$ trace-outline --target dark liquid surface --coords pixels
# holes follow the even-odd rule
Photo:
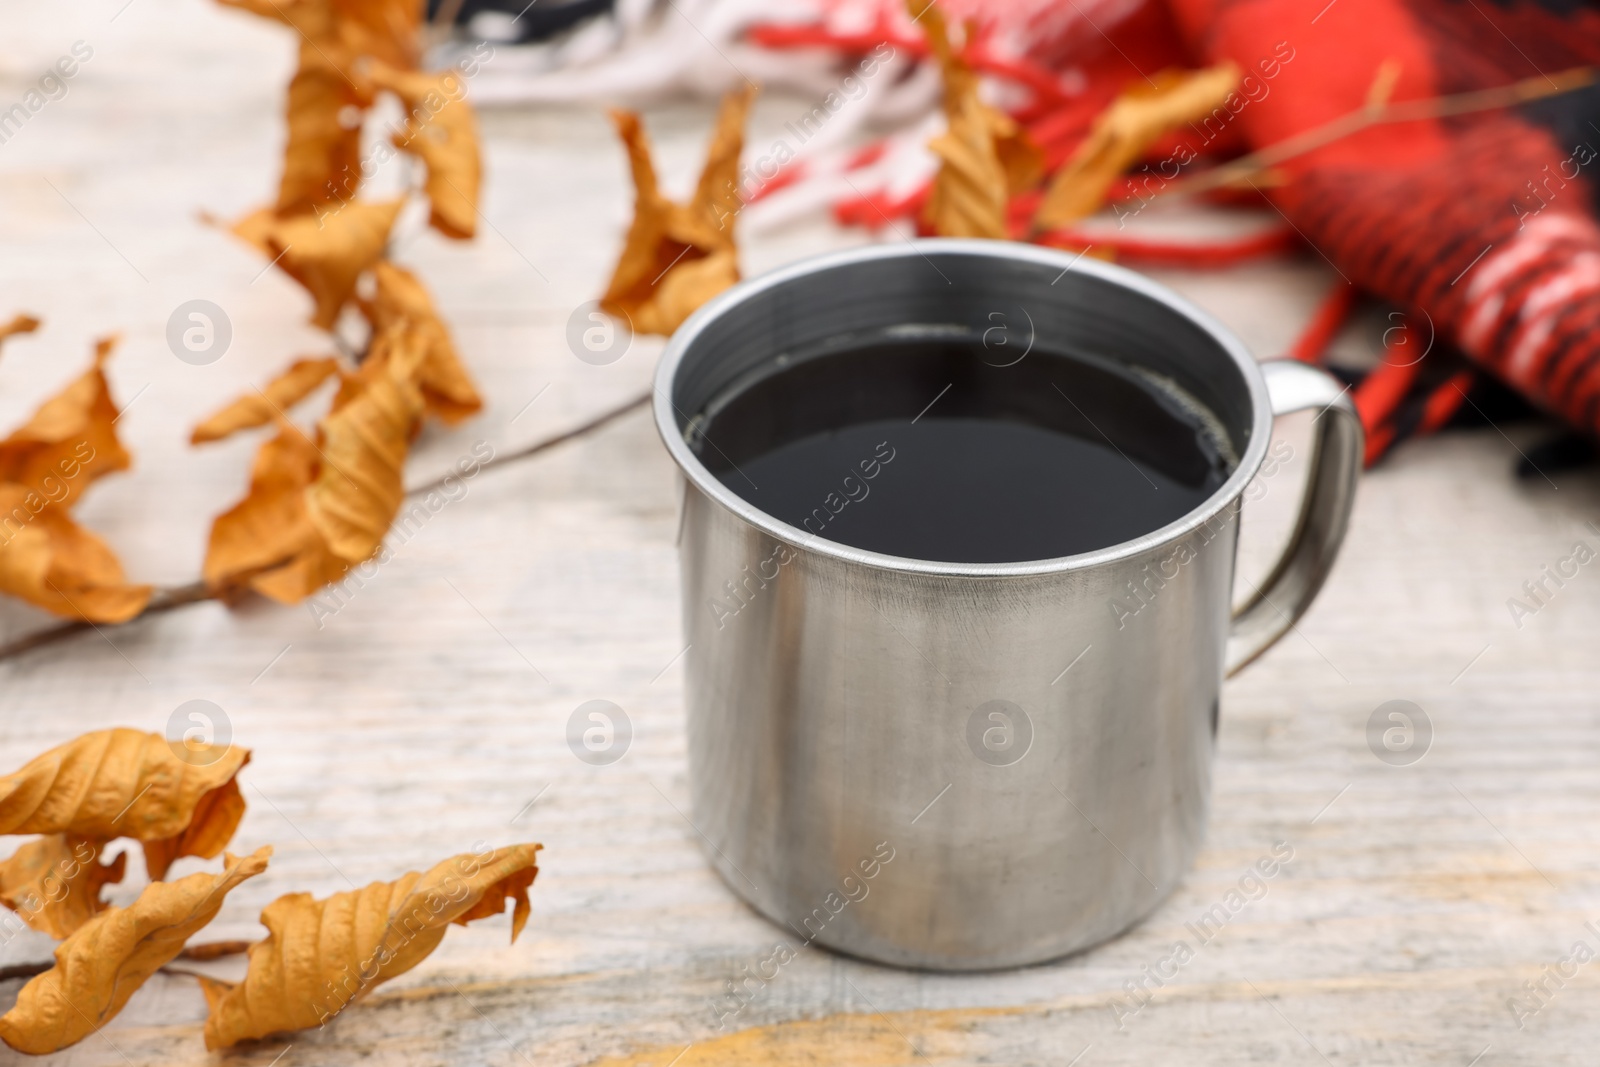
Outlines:
[[[1231,469],[1199,419],[1168,394],[1109,364],[1034,351],[1007,368],[990,365],[1000,354],[971,341],[918,341],[854,349],[775,367],[714,401],[688,436],[691,448],[727,487],[764,512],[817,536],[865,550],[937,562],[986,563],[1042,560],[1104,548],[1153,531],[1195,509],[1225,481]]]

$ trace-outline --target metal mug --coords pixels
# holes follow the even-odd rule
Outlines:
[[[684,476],[680,529],[692,818],[715,869],[753,906],[801,941],[885,963],[939,970],[993,969],[1050,960],[1111,938],[1164,900],[1191,863],[1205,831],[1220,683],[1282,636],[1306,609],[1330,569],[1347,524],[1363,450],[1362,428],[1339,382],[1297,361],[1258,364],[1227,329],[1171,291],[1129,270],[1035,246],[975,240],[920,240],[820,256],[740,284],[705,305],[671,337],[657,371],[654,410],[661,436]],[[982,338],[999,313],[1029,323],[1028,347],[1106,354],[1194,399],[1214,416],[1239,460],[1230,477],[1200,508],[1136,539],[1078,555],[1027,563],[957,564],[896,557],[828,541],[763,513],[719,482],[685,442],[707,407],[763,367],[907,333]],[[1268,450],[1274,416],[1317,410],[1307,493],[1281,561],[1230,618],[1240,503]]]

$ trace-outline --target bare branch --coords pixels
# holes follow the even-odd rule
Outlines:
[[[1597,81],[1594,67],[1578,67],[1546,77],[1538,76],[1505,86],[1445,96],[1365,106],[1319,126],[1242,157],[1154,191],[1153,196],[1193,195],[1240,183],[1286,161],[1375,126],[1454,116],[1508,107],[1588,87]]]
[[[571,429],[513,452],[494,457],[480,465],[480,471],[509,465],[541,454],[558,446],[594,432],[646,405],[650,399],[649,392],[632,398]],[[219,592],[201,581],[158,589],[144,611],[119,625],[125,625],[147,617],[193,604],[219,599]],[[81,620],[66,622],[27,634],[0,645],[0,661],[11,659],[93,628],[93,624]],[[407,497],[424,495],[443,486],[446,478],[442,477],[407,490]],[[0,967],[0,980],[5,976],[5,970]]]

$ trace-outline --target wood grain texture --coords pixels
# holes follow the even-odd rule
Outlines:
[[[1194,1063],[1573,1064],[1593,1062],[1600,963],[1579,969],[1520,1030],[1505,1002],[1570,953],[1600,913],[1600,658],[1600,571],[1588,566],[1519,630],[1505,601],[1581,538],[1600,511],[1591,473],[1514,483],[1514,446],[1494,429],[1408,445],[1364,482],[1345,555],[1321,600],[1296,632],[1225,690],[1210,833],[1195,869],[1161,910],[1124,938],[1054,965],[979,977],[905,973],[805,950],[735,1018],[744,1036],[719,1031],[709,1001],[784,935],[741,905],[704,863],[687,812],[672,470],[643,411],[535,461],[475,478],[332,616],[256,602],[234,611],[206,603],[0,664],[0,767],[9,768],[80,731],[119,724],[159,730],[184,700],[214,700],[255,757],[241,778],[249,805],[234,851],[274,844],[272,868],[232,893],[205,940],[257,937],[260,907],[289,890],[330,893],[427,866],[479,842],[544,841],[530,927],[512,948],[505,917],[451,931],[433,957],[324,1029],[209,1057],[200,1040],[205,1006],[192,978],[157,975],[105,1031],[55,1059],[77,1065],[579,1065],[607,1058],[636,1063],[790,1062],[1068,1064]],[[271,195],[292,42],[267,24],[185,0],[85,0],[67,7],[4,2],[0,110],[21,97],[76,39],[95,49],[69,86],[0,147],[0,317],[25,309],[45,317],[45,331],[10,343],[0,364],[0,426],[10,426],[84,363],[94,334],[121,329],[128,340],[110,369],[136,468],[96,487],[78,514],[119,549],[132,577],[177,584],[196,575],[210,518],[243,491],[253,440],[189,449],[188,427],[224,400],[324,344],[304,325],[306,298],[239,245],[194,221],[197,208],[237,214]],[[622,157],[598,108],[487,112],[486,224],[474,244],[449,244],[408,219],[399,256],[429,282],[490,405],[483,417],[419,441],[409,477],[426,481],[482,440],[506,452],[580,422],[645,387],[660,343],[639,338],[619,362],[598,368],[574,359],[564,340],[569,314],[603,288],[631,203]],[[1333,275],[1313,255],[1210,275],[1161,275],[1227,321],[1264,357],[1283,350]],[[1111,1004],[1280,840],[1294,859],[1121,1028]],[[1431,752],[1413,767],[1387,767],[1367,749],[1366,721],[1377,704],[1400,697],[1422,705],[1438,731]],[[163,339],[170,310],[196,296],[217,301],[233,320],[233,348],[207,368],[178,362]],[[620,703],[636,727],[627,757],[605,768],[578,762],[563,739],[568,715],[593,697]],[[689,185],[713,109],[683,104],[648,113],[669,189]],[[869,237],[816,224],[770,234],[744,251],[748,272]],[[1295,487],[1285,475],[1247,519],[1244,566],[1260,569]],[[759,101],[751,144],[770,140],[803,104],[777,95]],[[0,944],[0,968],[48,957],[50,942],[29,932]],[[25,607],[2,604],[0,640],[49,621]],[[1385,323],[1368,322],[1341,343],[1370,349]],[[138,857],[112,899],[126,904],[142,881]],[[192,964],[226,977],[239,959]]]

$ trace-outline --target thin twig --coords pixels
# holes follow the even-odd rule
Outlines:
[[[215,599],[217,595],[202,579],[188,584],[157,589],[142,612],[127,620],[123,624],[188,605]],[[94,624],[81,620],[75,620],[26,634],[0,646],[0,660],[23,654],[35,648],[61,640],[76,633],[92,629]]]
[[[34,977],[54,969],[55,960],[8,965],[0,968],[0,981]],[[157,968],[160,972],[172,975],[206,979],[216,981],[213,977],[191,969],[168,964]],[[251,942],[217,942],[199,946],[204,949],[211,944],[231,946],[235,944],[243,946],[236,951],[241,953],[250,946]],[[190,949],[185,949],[178,958],[206,959],[213,957],[190,956]]]
[[[495,456],[480,464],[479,471],[508,465],[540,454],[558,446],[596,431],[646,405],[652,395],[647,392],[606,411],[576,427],[513,452]],[[200,581],[156,590],[145,609],[120,625],[192,604],[219,599],[219,591]],[[78,619],[27,634],[0,645],[0,661],[10,659],[93,628],[93,624]],[[406,490],[407,497],[420,496],[441,488],[453,473]],[[0,967],[0,980],[5,976],[5,970]]]
[[[224,940],[222,941],[202,942],[186,945],[176,958],[198,962],[203,962],[247,952],[254,942],[246,940]]]
[[[485,470],[519,461],[595,431],[647,404],[652,394],[646,392],[627,401],[570,430],[538,442],[517,451],[492,457],[479,465],[479,472]],[[423,495],[443,487],[447,479],[458,476],[453,472],[432,481],[406,490],[408,497]]]
[[[1152,196],[1192,195],[1231,185],[1277,165],[1371,127],[1500,109],[1594,85],[1597,71],[1592,67],[1577,67],[1548,77],[1538,76],[1505,86],[1430,98],[1366,106],[1253,153],[1153,191]]]

